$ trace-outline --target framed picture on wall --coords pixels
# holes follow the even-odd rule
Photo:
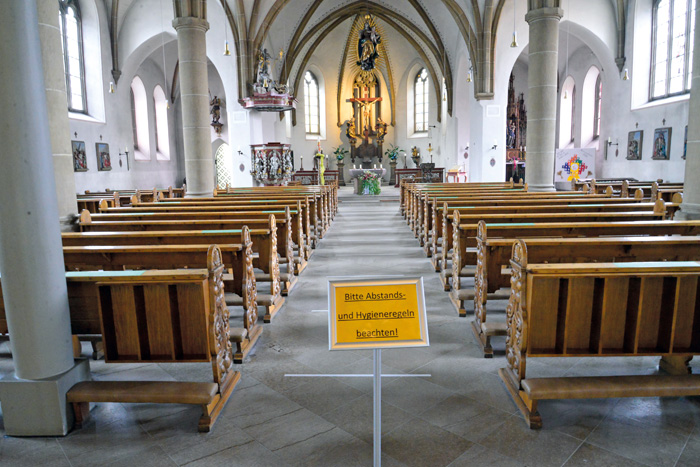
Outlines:
[[[686,159],[687,149],[687,145],[688,129],[688,125],[685,126],[684,139],[684,146],[682,159],[684,160]]]
[[[87,163],[85,145],[85,141],[72,141],[72,152],[73,158],[74,172],[83,172],[88,170]]]
[[[652,159],[657,160],[669,160],[670,156],[671,140],[671,127],[655,128],[654,134]]]
[[[100,171],[107,171],[112,170],[109,149],[109,145],[105,143],[96,143],[96,149],[98,169]]]
[[[642,156],[643,130],[637,130],[629,132],[628,136],[627,155],[626,160],[641,160]]]

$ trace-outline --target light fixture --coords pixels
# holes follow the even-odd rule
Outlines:
[[[229,56],[231,55],[229,47],[228,38],[228,27],[227,29],[228,16],[226,13],[224,16],[225,42],[225,45],[223,55],[225,56]]]
[[[566,89],[565,88],[564,93],[563,99],[566,99],[564,100],[568,99],[568,93]]]
[[[517,40],[516,23],[516,8],[517,2],[513,1],[513,28],[512,41],[510,45],[511,48],[517,48],[518,46]]]
[[[114,94],[115,92],[115,86],[113,81],[110,81],[109,86],[109,92],[110,94]]]
[[[468,71],[466,80],[468,83],[472,82],[472,68],[471,65]]]
[[[629,73],[627,68],[625,68],[623,72],[623,75],[622,80],[629,80]]]

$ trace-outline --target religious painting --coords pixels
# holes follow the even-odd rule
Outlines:
[[[687,149],[687,141],[688,129],[688,125],[685,126],[684,141],[684,146],[682,159],[684,160],[686,159]]]
[[[83,172],[88,170],[87,163],[85,145],[85,141],[76,141],[71,141],[72,145],[72,152],[73,158],[74,172]]]
[[[630,131],[628,135],[627,155],[626,160],[641,160],[642,156],[643,130]]]
[[[96,143],[96,149],[98,169],[100,171],[107,171],[112,170],[110,155],[109,150],[109,145],[105,143]]]
[[[654,135],[652,160],[669,160],[670,156],[671,134],[672,127],[665,127],[656,129],[655,130]]]

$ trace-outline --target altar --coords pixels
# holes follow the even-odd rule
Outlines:
[[[383,177],[386,173],[386,169],[382,168],[376,169],[350,169],[349,172],[350,176],[353,180],[354,194],[363,194],[364,189],[363,184],[361,178],[365,172],[369,172],[375,175],[378,179],[378,185],[380,188]]]

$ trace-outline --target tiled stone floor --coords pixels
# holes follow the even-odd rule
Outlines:
[[[371,373],[371,351],[328,352],[327,314],[315,311],[327,309],[326,277],[330,275],[388,274],[420,275],[425,279],[431,347],[383,351],[383,372],[431,374],[430,378],[388,378],[383,381],[383,463],[387,466],[521,466],[675,466],[700,465],[700,406],[696,398],[661,398],[560,401],[547,401],[539,404],[545,427],[538,431],[528,430],[496,373],[504,365],[502,340],[495,340],[496,359],[481,359],[469,328],[469,319],[458,318],[429,263],[398,212],[398,203],[356,197],[343,187],[339,213],[279,315],[265,329],[253,355],[240,368],[243,378],[210,434],[197,434],[198,407],[99,403],[86,426],[62,438],[26,438],[0,437],[0,465],[203,465],[280,466],[287,465],[366,466],[372,463],[372,387],[370,378],[288,378],[287,373]],[[657,359],[530,359],[527,374],[544,376],[654,373]],[[112,365],[90,361],[94,379],[208,380],[212,377],[208,364]],[[13,370],[8,344],[0,345],[0,376]],[[398,192],[385,186],[382,199],[396,198]]]

